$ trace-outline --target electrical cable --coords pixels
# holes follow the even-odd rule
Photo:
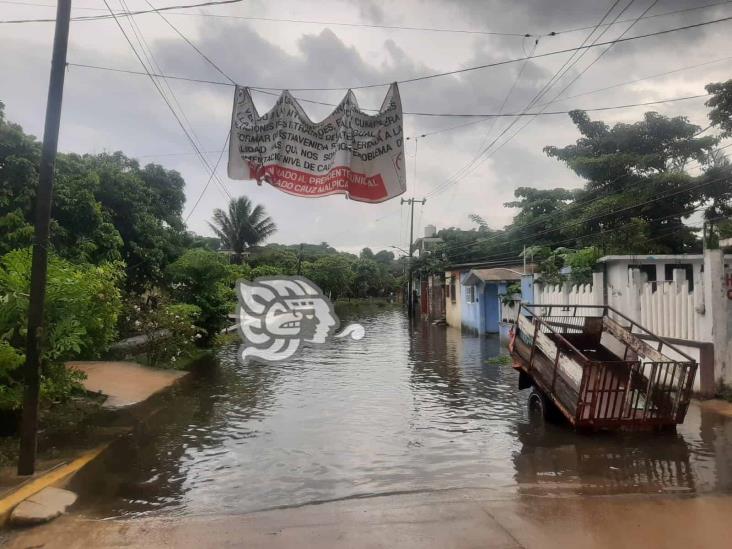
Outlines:
[[[537,59],[602,46],[672,33],[678,31],[691,29],[732,20],[732,15],[728,17],[697,23],[619,39],[612,41],[600,42],[577,47],[551,51],[531,56],[511,59],[442,72],[394,81],[398,84],[407,84],[447,76],[466,73],[519,62],[530,59]],[[367,84],[348,87],[326,87],[322,88],[310,87],[293,87],[283,88],[249,85],[248,87],[262,91],[282,91],[286,89],[290,91],[336,91],[366,89],[391,86],[393,82]],[[128,72],[133,74],[136,72],[119,69],[72,63],[68,63],[69,66],[77,66],[122,72]],[[179,77],[172,77],[175,79],[195,81],[221,85],[231,86],[232,83],[199,79]]]

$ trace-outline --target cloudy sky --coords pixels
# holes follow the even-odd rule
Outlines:
[[[619,37],[654,0],[400,0],[246,0],[238,4],[166,12],[166,18],[234,80],[243,85],[280,88],[347,87],[387,82],[517,58],[580,46],[614,3],[609,19],[620,21],[591,35],[603,42]],[[424,225],[471,227],[468,214],[478,213],[497,229],[509,223],[515,212],[502,206],[520,185],[543,188],[580,186],[582,181],[542,152],[543,146],[571,144],[578,135],[566,114],[519,120],[486,154],[479,155],[513,120],[405,117],[405,135],[414,136],[449,129],[419,139],[415,163],[415,139],[406,143],[409,196],[428,197],[425,207],[415,209],[415,233],[420,235]],[[705,83],[732,78],[732,21],[617,44],[561,93],[606,47],[591,48],[542,98],[550,111],[611,106],[702,94]],[[76,67],[68,68],[59,149],[81,153],[121,150],[143,162],[157,162],[182,173],[186,181],[187,215],[210,176],[148,77]],[[225,191],[213,182],[187,223],[192,230],[208,235],[206,221],[214,208],[225,207],[227,196],[244,194],[265,206],[280,228],[273,241],[290,243],[326,241],[344,251],[407,245],[409,212],[395,200],[374,206],[334,197],[307,199],[290,196],[265,185],[226,179],[225,158],[217,172]],[[400,85],[404,111],[455,113],[519,113],[572,55],[568,53]],[[0,24],[0,98],[6,105],[6,116],[37,136],[42,134],[53,29],[52,23]],[[169,80],[181,111],[213,166],[227,134],[233,95],[232,87]],[[72,22],[68,62],[139,71],[141,66],[113,20]],[[214,80],[224,78],[155,13],[134,17],[142,37],[164,74]],[[634,36],[732,15],[732,3],[707,0],[658,0],[645,15],[673,14],[641,19],[624,36]],[[648,109],[671,115],[683,115],[704,128],[708,124],[703,98],[646,107],[622,109],[591,114],[608,122],[634,122]],[[56,3],[48,0],[0,0],[0,20],[53,17]],[[73,16],[89,16],[106,11],[103,0],[74,0]],[[355,91],[362,107],[379,107],[386,87]],[[345,92],[295,92],[298,97],[337,104]],[[147,0],[108,0],[114,11],[150,9]],[[325,117],[329,108],[305,103],[304,108],[314,120]],[[261,113],[273,104],[275,97],[254,92]],[[149,0],[154,7],[190,3],[196,0]],[[422,30],[376,28],[358,25],[418,27]],[[485,32],[531,34],[532,37],[492,35]],[[426,28],[484,32],[437,32]],[[135,39],[127,21],[124,29]]]

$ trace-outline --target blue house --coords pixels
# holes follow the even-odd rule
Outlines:
[[[523,291],[522,276],[522,271],[520,267],[472,268],[468,266],[460,269],[454,267],[460,274],[460,324],[463,329],[481,334],[500,333],[503,325],[510,320],[511,312],[506,310],[512,308],[502,303],[502,299],[507,293],[509,286],[513,284],[521,286]]]

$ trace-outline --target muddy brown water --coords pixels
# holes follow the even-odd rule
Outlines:
[[[510,366],[485,363],[488,358],[507,352],[498,337],[469,335],[448,327],[435,327],[425,323],[409,324],[401,308],[386,306],[339,311],[343,322],[359,321],[367,333],[362,341],[334,340],[327,346],[306,351],[283,365],[241,364],[237,361],[237,345],[229,345],[199,365],[191,380],[157,400],[152,414],[74,479],[71,487],[81,495],[76,509],[102,517],[148,515],[169,516],[237,513],[379,494],[481,487],[507,497],[525,493],[551,495],[576,494],[674,493],[732,492],[732,421],[692,405],[685,423],[674,433],[580,435],[563,426],[530,422],[526,408],[526,391],[517,391],[517,375]]]

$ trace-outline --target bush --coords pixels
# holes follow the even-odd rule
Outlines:
[[[171,292],[176,301],[196,305],[200,309],[199,326],[204,330],[203,337],[199,340],[203,344],[209,344],[213,338],[225,325],[227,321],[227,317],[234,299],[233,289],[231,285],[232,271],[225,258],[214,252],[202,249],[191,249],[168,267],[168,275],[171,282]]]
[[[98,356],[115,339],[117,318],[121,309],[121,303],[118,285],[121,281],[122,264],[109,263],[96,266],[87,264],[75,265],[52,254],[49,258],[46,291],[44,329],[40,343],[43,381],[42,389],[44,397],[54,400],[62,399],[78,386],[79,376],[66,371],[62,364],[68,359]],[[14,250],[0,258],[0,408],[8,409],[20,407],[20,372],[18,367],[25,359],[24,352],[26,340],[31,261],[31,249]]]
[[[201,312],[200,308],[194,305],[186,304],[167,304],[143,314],[140,319],[140,332],[148,337],[145,347],[148,366],[162,366],[169,365],[175,368],[178,358],[190,351],[192,344],[204,336],[204,332],[196,324]]]

